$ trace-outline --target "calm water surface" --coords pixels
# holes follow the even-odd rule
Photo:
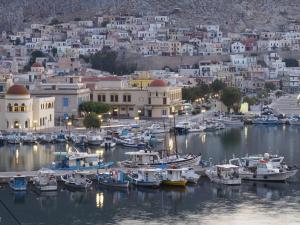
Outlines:
[[[131,224],[248,224],[300,224],[300,173],[294,179],[287,183],[277,183],[247,182],[238,187],[229,187],[212,184],[205,178],[201,179],[199,185],[189,186],[184,189],[162,189],[158,190],[140,189],[125,191],[114,191],[95,186],[93,190],[88,192],[70,192],[61,187],[57,193],[44,193],[40,195],[31,190],[26,193],[14,193],[4,186],[0,190],[0,200],[5,204],[0,204],[0,225],[18,224],[17,220],[26,225],[53,224],[58,225]],[[216,133],[196,134],[178,137],[178,148],[180,152],[202,153],[204,159],[212,158],[215,163],[231,158],[233,154],[240,157],[248,153],[260,153],[269,152],[284,155],[288,163],[294,165],[300,165],[300,128],[288,127],[274,127],[250,126],[243,129],[234,129],[221,131]],[[63,151],[70,146],[62,145],[41,145],[36,146],[4,146],[0,148],[0,171],[19,170],[34,170],[47,165],[54,160],[52,151]],[[125,158],[124,153],[126,149],[117,149],[105,152],[101,149],[87,149],[91,152],[97,152],[107,160],[121,160]],[[170,147],[174,149],[174,142],[171,138],[168,142]],[[8,210],[12,212],[15,218],[10,214]]]

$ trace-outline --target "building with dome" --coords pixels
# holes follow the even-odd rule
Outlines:
[[[135,117],[139,115],[151,118],[159,118],[166,117],[173,113],[177,108],[181,106],[182,100],[182,96],[181,87],[171,86],[164,80],[152,80],[147,87],[137,87],[126,85],[124,81],[117,77],[98,77],[93,80],[89,79],[89,83],[94,82],[91,98],[94,101],[103,102],[112,105],[113,116]]]
[[[32,97],[27,89],[24,85],[14,84],[8,88],[6,93],[0,100],[0,114],[1,118],[0,123],[0,130],[14,129],[18,129],[23,131],[30,130],[35,130],[49,128],[54,127],[54,105],[55,97],[44,97],[40,98]]]

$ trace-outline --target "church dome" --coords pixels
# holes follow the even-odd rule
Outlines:
[[[165,87],[166,86],[166,82],[163,80],[153,80],[150,84],[149,86],[152,87]]]
[[[26,87],[24,85],[20,85],[16,84],[14,85],[13,85],[10,87],[9,88],[6,94],[9,95],[28,95],[30,94]]]

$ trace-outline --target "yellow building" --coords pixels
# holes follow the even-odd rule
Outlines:
[[[129,84],[133,87],[144,88],[148,87],[153,80],[152,80],[150,75],[149,72],[150,71],[137,71],[136,73],[137,77],[131,80],[130,80]]]

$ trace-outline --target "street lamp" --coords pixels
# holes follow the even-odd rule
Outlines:
[[[111,114],[111,112],[108,112],[109,116],[109,125],[110,127]]]

